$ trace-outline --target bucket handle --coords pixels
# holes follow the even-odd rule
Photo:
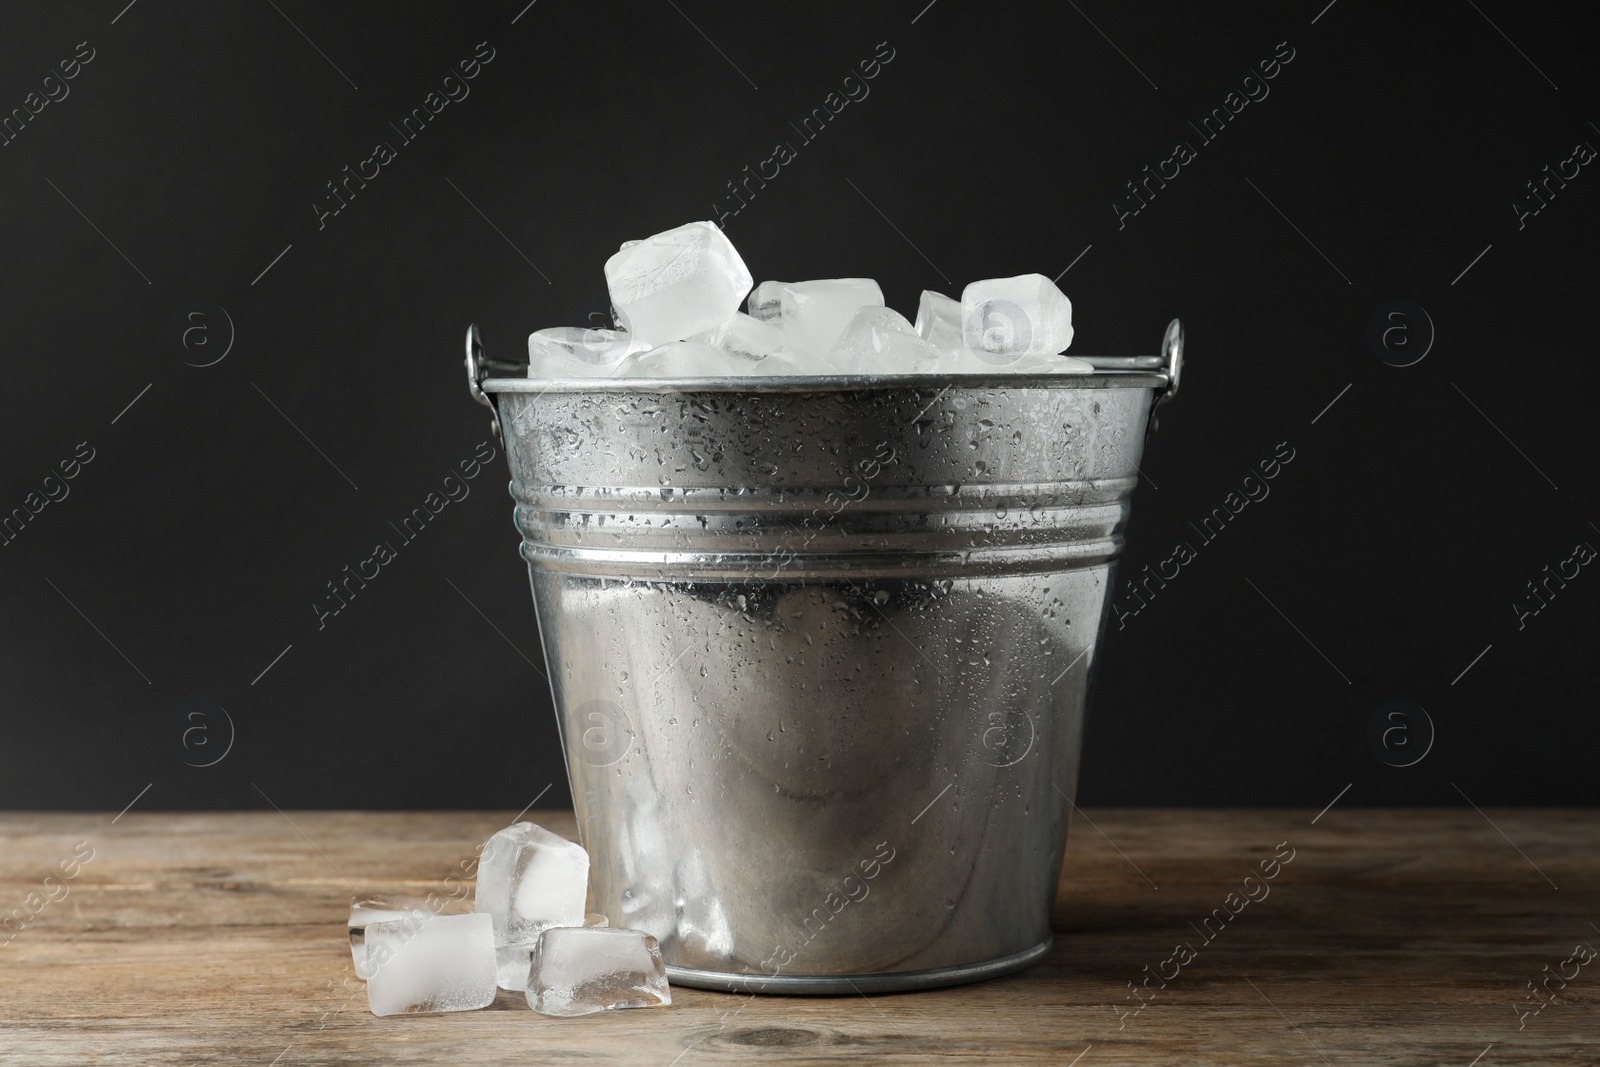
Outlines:
[[[1174,318],[1167,326],[1161,346],[1160,359],[1168,381],[1166,387],[1156,397],[1152,405],[1147,427],[1146,444],[1158,429],[1157,410],[1175,397],[1178,393],[1183,363],[1184,332],[1180,319]]]
[[[476,323],[472,323],[467,330],[465,346],[466,353],[465,360],[470,394],[475,401],[489,408],[492,414],[491,425],[496,442],[503,446],[497,408],[490,396],[482,390],[481,383],[493,373],[526,376],[528,365],[489,359],[485,356],[480,330]]]

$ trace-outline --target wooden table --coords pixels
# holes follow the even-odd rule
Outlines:
[[[1600,1064],[1600,959],[1580,968],[1572,955],[1579,942],[1600,948],[1600,811],[1365,810],[1335,808],[1314,821],[1315,811],[1099,810],[1075,818],[1056,916],[1056,947],[1045,962],[1016,977],[926,993],[818,998],[747,997],[675,988],[672,1006],[570,1019],[542,1018],[508,992],[484,1012],[389,1018],[371,1016],[346,948],[344,922],[352,886],[375,891],[434,891],[510,813],[289,813],[0,815],[0,912],[40,905],[37,916],[0,946],[0,1063],[518,1064],[599,1063],[665,1067],[781,1060],[794,1063],[1311,1064]],[[1293,859],[1206,942],[1199,927],[1283,841]],[[1174,977],[1135,1014],[1133,984],[1158,970]],[[533,818],[570,836],[571,813],[536,813]],[[1196,952],[1185,966],[1170,961],[1180,941]],[[1528,984],[1548,978],[1548,1002],[1534,1000]]]

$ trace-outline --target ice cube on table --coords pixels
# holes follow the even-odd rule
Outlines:
[[[519,992],[527,990],[532,954],[537,950],[537,940],[504,944],[497,944],[495,949],[496,957],[496,981],[499,988]]]
[[[563,378],[611,376],[625,357],[644,347],[625,331],[568,327],[558,327],[536,331],[530,335],[528,376],[532,378]]]
[[[498,976],[504,988],[524,989],[517,973],[520,966],[523,980],[527,972],[518,952],[509,951],[514,947],[529,948],[543,930],[553,926],[581,926],[586,915],[589,859],[582,847],[530,822],[519,822],[491,836],[479,860],[474,910],[492,917],[495,949],[506,950],[497,953],[496,967],[505,966]]]
[[[526,820],[503,829],[490,838],[479,859],[474,911],[491,915],[498,939],[531,939],[543,929],[553,925],[581,925],[586,914],[589,857],[581,846]]]
[[[612,303],[625,330],[650,347],[681,340],[730,319],[750,289],[753,280],[740,255],[718,226],[710,222],[695,222],[669,230],[617,251],[605,263],[605,273]]]
[[[527,987],[527,999],[531,1008],[546,1015],[577,1016],[618,1008],[653,1007],[672,1003],[662,957],[655,937],[640,931],[617,928],[582,927],[549,929],[542,934]]]
[[[1010,278],[990,279],[971,283],[962,291],[961,314],[965,346],[984,360],[1002,366],[1024,356],[1057,354],[1069,347],[1073,336],[1070,301],[1050,279],[1038,274],[1028,274]]]
[[[870,306],[859,309],[828,358],[842,373],[874,375],[935,372],[948,369],[949,356],[919,336],[910,323],[899,313],[887,308]]]
[[[525,991],[528,983],[532,958],[538,951],[539,939],[511,944],[497,945],[497,980],[500,988],[517,991]],[[585,916],[583,926],[593,928],[604,928],[610,926],[606,915],[591,913]]]
[[[634,355],[622,364],[616,376],[626,378],[710,377],[760,373],[741,366],[722,350],[705,343],[679,340]]]
[[[409,895],[385,894],[371,894],[352,897],[348,923],[349,928],[364,928],[369,922],[386,921],[403,917],[414,912],[432,912],[439,910],[440,902],[449,903],[445,898],[427,898]]]
[[[965,347],[961,315],[961,301],[933,291],[924,290],[921,294],[915,326],[916,333],[935,347],[946,349],[960,349]]]
[[[445,916],[416,916],[370,923],[365,927],[369,977],[366,985],[370,1010],[377,1016],[471,1010],[488,1006],[497,995],[493,920],[486,914],[465,914]]]
[[[792,347],[816,359],[827,359],[855,315],[864,306],[884,306],[881,289],[873,279],[844,278],[791,282],[765,281],[751,293],[746,307],[752,317],[779,327]]]
[[[348,933],[354,967],[359,978],[367,979],[367,961],[365,945],[365,928],[369,923],[408,918],[423,918],[435,914],[460,914],[470,912],[471,908],[469,902],[434,896],[427,898],[404,895],[369,895],[353,897],[348,922]]]

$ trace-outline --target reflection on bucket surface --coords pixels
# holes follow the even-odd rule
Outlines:
[[[845,992],[951,984],[1017,969],[1046,952],[1087,694],[1153,400],[1174,386],[1180,334],[1173,325],[1163,357],[1114,360],[1093,375],[658,381],[482,379],[481,351],[471,371],[497,407],[583,842],[591,854],[594,906],[620,925],[654,934],[676,983],[773,992]]]

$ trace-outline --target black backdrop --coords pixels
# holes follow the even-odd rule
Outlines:
[[[1143,464],[1123,576],[1165,568],[1182,540],[1196,556],[1111,624],[1086,740],[1081,800],[1093,804],[1584,804],[1594,802],[1591,656],[1600,586],[1579,543],[1600,547],[1593,467],[1595,167],[1594,62],[1574,9],[1542,5],[1333,3],[1008,5],[916,0],[867,5],[519,0],[444,5],[101,1],[10,7],[0,39],[3,361],[0,371],[0,509],[14,518],[0,548],[0,807],[74,808],[321,807],[518,807],[566,800],[534,621],[498,455],[360,595],[320,627],[312,602],[489,438],[486,412],[468,402],[459,358],[465,325],[480,321],[491,353],[517,351],[532,328],[584,322],[607,306],[601,264],[621,240],[719,215],[758,279],[867,275],[909,314],[920,290],[1034,270],[1059,279],[1076,306],[1076,353],[1153,353],[1169,317],[1187,325],[1189,374]],[[1210,544],[1194,529],[1258,464],[1288,449],[1294,457]],[[795,155],[740,208],[728,185],[761,168],[783,141]],[[809,142],[794,127],[832,94],[838,114]],[[373,177],[331,208],[345,166]],[[396,126],[431,102],[439,111],[410,140]]]

